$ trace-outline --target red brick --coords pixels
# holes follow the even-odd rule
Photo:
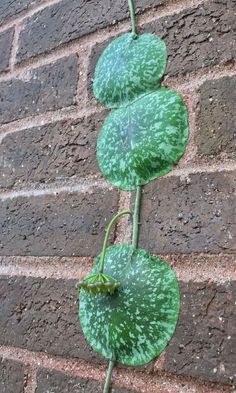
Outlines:
[[[235,236],[236,230],[235,209],[236,205],[235,194],[235,172],[214,172],[212,173],[201,173],[191,174],[182,177],[176,176],[171,176],[154,181],[145,186],[143,194],[139,245],[149,250],[154,253],[169,254],[182,253],[205,252],[218,253],[224,252],[231,253],[235,251]]]
[[[224,285],[201,283],[190,283],[181,283],[182,295],[182,302],[181,313],[175,334],[166,351],[164,369],[179,375],[193,376],[204,380],[231,384],[236,382],[236,354],[235,350],[236,346],[235,316],[236,286],[236,282],[229,282]]]
[[[167,75],[176,75],[183,74],[210,66],[227,62],[234,61],[236,57],[236,48],[234,44],[234,26],[235,20],[234,16],[235,4],[235,0],[214,0],[194,6],[176,14],[163,17],[158,20],[145,25],[143,31],[155,33],[159,35],[165,40],[168,50],[168,60]]]
[[[0,72],[3,71],[5,71],[9,69],[9,65],[11,50],[14,32],[14,28],[11,28],[1,33],[0,34]]]
[[[91,380],[87,380],[77,377],[72,377],[65,374],[61,372],[54,371],[50,371],[45,369],[40,369],[37,374],[37,386],[36,393],[54,392],[61,393],[77,393],[81,392],[86,393],[102,393],[102,386],[98,382]],[[133,391],[116,387],[112,389],[112,393],[134,393],[134,389]]]
[[[99,173],[96,158],[96,141],[97,133],[106,117],[107,111],[100,114],[94,114],[84,119],[61,121],[8,134],[4,137],[0,146],[0,170],[1,174],[0,181],[0,188],[11,188],[9,187],[35,183],[47,183],[51,181],[57,181],[66,180],[72,177],[74,180]]]
[[[1,298],[0,309],[1,316],[0,323],[0,345],[9,345],[39,352],[44,352],[65,357],[72,357],[84,359],[93,362],[101,362],[102,358],[93,352],[83,336],[77,317],[75,280],[49,279],[1,276],[0,293]],[[234,307],[236,286],[234,281],[219,285],[205,281],[201,282],[189,283],[180,282],[181,292],[181,313],[175,334],[166,350],[164,365],[164,370],[186,376],[198,377],[207,381],[220,382],[230,384],[235,376],[235,326]],[[48,376],[48,384],[54,388],[59,384],[63,376],[44,371],[41,377],[43,382]],[[74,381],[72,377],[72,382],[65,382],[65,386],[73,386]],[[42,387],[45,387],[42,381]]]
[[[234,42],[234,9],[235,7],[234,0],[214,0],[187,9],[181,12],[162,17],[152,22],[144,24],[140,31],[141,33],[145,32],[154,33],[163,38],[167,46],[168,52],[168,64],[166,74],[171,76],[183,74],[201,69],[213,65],[226,63],[235,60],[236,56],[236,50]],[[102,52],[111,40],[100,44],[95,44],[91,51],[88,79],[88,89],[91,97],[91,84],[91,80],[93,77],[96,64]]]
[[[196,143],[198,147],[198,154],[202,156],[206,156],[220,157],[220,153],[224,153],[227,158],[236,159],[236,114],[235,110],[236,94],[236,76],[224,77],[217,80],[209,81],[205,82],[199,89],[200,98],[199,103],[199,112],[197,118],[197,124]]]
[[[35,115],[73,105],[76,101],[75,97],[77,86],[77,59],[75,55],[71,55],[70,57],[61,59],[51,64],[45,65],[30,71],[24,79],[14,78],[0,83],[0,123],[6,123],[23,118],[28,116]]]
[[[26,20],[26,25],[20,36],[19,47],[17,55],[18,62],[33,56],[47,52],[52,49],[72,41],[97,30],[112,25],[116,21],[123,20],[129,16],[127,0],[108,0],[105,2],[101,0],[85,1],[79,4],[77,0],[63,0],[36,13]],[[140,12],[147,8],[163,4],[166,0],[135,0],[136,10]]]
[[[35,196],[10,198],[1,202],[0,209],[0,220],[2,224],[0,239],[0,255],[6,255],[57,256],[95,256],[101,251],[104,235],[104,231],[109,222],[118,209],[118,194],[116,190],[111,190],[99,188],[93,189],[93,193],[65,192]]]
[[[1,0],[0,5],[0,25],[6,22],[10,19],[12,19],[17,16],[23,11],[27,10],[30,5],[32,6],[32,5],[36,4],[41,0],[20,0],[16,1],[8,0]]]
[[[100,362],[100,357],[94,353],[86,341],[81,330],[77,316],[77,310],[76,301],[77,293],[75,288],[76,280],[70,280],[66,281],[61,279],[44,279],[27,277],[12,277],[2,276],[0,280],[0,292],[1,300],[0,309],[1,313],[0,326],[1,333],[0,340],[0,345],[24,348],[24,349],[68,357],[78,357],[86,360]]]
[[[9,359],[4,359],[0,357],[0,392],[3,393],[23,393],[24,391],[24,368],[22,363]]]

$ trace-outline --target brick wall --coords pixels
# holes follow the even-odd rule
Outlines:
[[[104,228],[114,213],[133,204],[133,194],[117,190],[106,183],[99,172],[95,157],[96,135],[108,112],[96,103],[91,90],[94,67],[101,52],[110,40],[129,29],[127,0],[93,0],[89,1],[67,0],[2,0],[0,6],[0,221],[0,393],[36,393],[55,392],[59,393],[100,392],[106,371],[106,362],[91,350],[83,337],[76,315],[76,299],[75,282],[86,274],[94,257],[101,248]],[[182,308],[176,334],[163,354],[148,366],[135,369],[116,367],[113,376],[114,392],[169,393],[213,393],[232,392],[236,374],[235,300],[236,289],[235,260],[235,169],[236,89],[235,0],[136,0],[140,31],[154,32],[165,38],[170,58],[163,84],[174,88],[183,94],[190,113],[190,138],[186,153],[172,173],[144,188],[140,245],[166,259],[175,269],[181,284]],[[130,241],[130,224],[125,218],[117,227],[113,236],[115,241]]]

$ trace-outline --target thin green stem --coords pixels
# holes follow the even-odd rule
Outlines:
[[[134,211],[133,218],[133,224],[132,241],[132,245],[134,249],[136,249],[138,245],[139,230],[140,220],[140,212],[141,204],[142,190],[141,186],[138,186],[137,188],[136,195]]]
[[[106,377],[105,383],[103,391],[103,393],[109,393],[110,382],[111,380],[112,373],[115,363],[115,361],[111,360],[110,359],[109,364]]]
[[[135,9],[134,5],[133,0],[128,0],[128,4],[131,20],[132,32],[135,36],[137,35],[136,28],[136,22],[135,13]]]
[[[131,214],[131,212],[127,210],[123,211],[118,213],[113,217],[106,230],[106,234],[104,239],[102,251],[101,253],[100,266],[99,272],[102,273],[103,273],[104,269],[105,255],[108,242],[111,230],[112,230],[112,226],[123,216],[130,214]]]

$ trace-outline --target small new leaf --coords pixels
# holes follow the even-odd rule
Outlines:
[[[91,294],[94,295],[100,294],[100,293],[112,295],[120,286],[120,283],[110,276],[106,274],[102,273],[95,273],[97,274],[92,274],[88,275],[85,279],[77,283],[76,287],[78,290],[82,289]]]

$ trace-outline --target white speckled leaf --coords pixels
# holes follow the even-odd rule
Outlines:
[[[165,70],[167,58],[167,53],[165,43],[157,36],[149,33],[140,35],[135,38],[132,33],[126,33],[111,42],[100,57],[96,66],[93,87],[95,97],[105,106],[112,108],[124,105],[141,95],[157,89],[159,85]]]
[[[121,364],[134,366],[146,364],[161,353],[174,333],[179,313],[180,299],[178,283],[172,269],[163,261],[152,256],[142,248],[134,250],[130,244],[121,244],[107,248],[104,272],[110,275],[120,282],[121,286],[115,294],[111,295],[101,294],[94,296],[81,289],[80,294],[80,321],[85,336],[94,350],[108,359],[114,359]],[[99,259],[98,255],[91,273],[98,269]]]
[[[162,87],[155,92],[141,97],[125,108],[113,110],[107,118],[99,134],[97,144],[97,158],[101,172],[114,185],[125,190],[134,190],[138,185],[142,185],[171,171],[185,151],[188,135],[188,115],[187,110],[182,98],[179,94],[172,90]]]

